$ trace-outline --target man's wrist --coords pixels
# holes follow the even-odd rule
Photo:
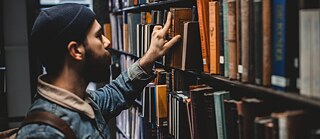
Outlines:
[[[147,54],[144,56],[139,60],[139,64],[142,69],[148,73],[148,74],[152,72],[152,69],[155,62],[156,61],[152,59],[154,58],[146,55],[149,55]]]

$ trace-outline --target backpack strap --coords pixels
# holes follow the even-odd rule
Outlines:
[[[59,117],[54,114],[50,113],[51,112],[41,111],[34,111],[30,113],[29,113],[25,119],[20,127],[20,128],[28,124],[32,124],[36,123],[41,124],[46,124],[51,126],[57,129],[64,134],[67,139],[76,139],[76,137],[73,131],[67,123]]]

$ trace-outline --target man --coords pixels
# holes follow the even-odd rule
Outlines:
[[[46,68],[47,74],[38,77],[37,96],[28,113],[39,110],[52,113],[64,120],[70,127],[75,134],[77,138],[110,138],[107,123],[109,119],[116,116],[123,110],[130,107],[136,97],[142,90],[147,83],[154,79],[152,68],[155,61],[167,53],[171,46],[180,39],[180,35],[176,36],[169,41],[164,38],[170,26],[171,13],[168,14],[167,22],[164,27],[156,26],[152,34],[150,48],[145,55],[109,84],[95,91],[90,92],[86,92],[86,87],[90,81],[101,82],[109,76],[108,69],[111,62],[111,55],[108,50],[111,46],[109,40],[103,36],[101,27],[97,21],[93,12],[84,6],[77,4],[64,4],[47,9],[41,12],[37,18],[34,24],[31,35],[31,46],[35,48],[38,52],[40,60]],[[32,123],[21,127],[17,134],[17,138],[65,138],[65,135],[50,125]],[[107,121],[102,118],[106,117]]]

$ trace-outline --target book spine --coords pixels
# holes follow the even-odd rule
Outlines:
[[[309,15],[307,11],[303,10],[301,10],[300,13],[300,39],[300,50],[299,48],[300,56],[300,75],[301,83],[300,90],[300,94],[306,96],[311,97],[312,87],[311,82],[312,78],[311,73],[312,75],[312,66],[311,62],[310,62],[312,58],[311,45],[312,38],[311,37],[312,26],[311,25],[312,17],[310,16]]]
[[[210,50],[210,74],[219,74],[219,69],[220,71],[219,64],[219,56],[220,58],[219,51],[219,37],[218,37],[220,32],[219,31],[218,25],[219,21],[219,17],[218,2],[216,1],[211,1],[213,2],[209,2],[209,25],[210,33],[209,31],[210,40],[209,38],[210,46],[209,44]]]
[[[262,56],[263,62],[262,78],[262,82],[263,86],[270,86],[271,84],[271,41],[272,43],[271,38],[271,12],[272,0],[263,0],[262,3],[263,3],[262,8],[262,25],[263,31],[262,29],[263,37],[263,45]]]
[[[236,33],[236,1],[234,0],[229,0],[228,3],[228,38],[229,56],[229,78],[232,79],[237,79],[237,50]]]
[[[228,40],[228,32],[229,34],[228,26],[228,0],[223,0],[223,24],[224,36],[223,34],[224,38],[224,75],[225,77],[229,77],[229,57]]]
[[[224,104],[224,100],[230,98],[230,96],[229,92],[221,91],[223,92],[215,92],[214,95],[214,102],[216,118],[217,134],[218,138],[221,139],[227,139],[226,126],[225,113]]]
[[[241,33],[242,41],[241,39],[242,53],[242,65],[243,69],[242,74],[242,82],[249,82],[249,0],[244,0],[242,1],[241,2],[241,18],[242,22],[241,27]]]
[[[254,7],[253,5],[254,10],[253,14],[254,18],[254,46],[253,44],[254,50],[254,58],[255,80],[255,84],[260,85],[262,84],[262,70],[263,72],[262,63],[262,0],[254,0]]]
[[[128,32],[128,16],[126,12],[123,12],[123,48],[124,46],[123,51],[125,52],[129,52],[129,46],[128,42],[129,44],[128,35],[129,35]]]
[[[219,38],[220,56],[219,60],[220,66],[220,75],[224,76],[224,29],[223,14],[223,0],[219,0],[219,27],[220,33],[219,37],[221,38]]]
[[[298,64],[298,60],[299,54],[298,50],[299,38],[299,26],[298,0],[290,0],[290,5],[288,0],[274,0],[273,32],[272,61],[272,75],[271,80],[272,84],[275,89],[290,91],[296,91],[298,90],[296,85],[297,79],[299,75]]]
[[[238,63],[237,67],[238,71],[237,72],[237,78],[240,82],[241,80],[242,73],[242,69],[241,52],[242,47],[241,44],[241,23],[242,25],[241,16],[241,0],[236,0],[236,21],[237,21],[236,25],[236,29],[237,35],[236,33],[237,41],[237,65]]]
[[[248,24],[249,28],[249,75],[248,73],[249,81],[250,83],[254,84],[255,74],[254,64],[255,56],[254,51],[255,53],[254,42],[254,13],[253,0],[249,0],[249,26]]]
[[[312,93],[311,95],[316,98],[320,98],[320,64],[318,60],[316,59],[320,59],[320,54],[319,56],[320,48],[320,9],[318,8],[319,9],[312,10],[312,15],[311,28],[312,28],[310,33],[311,35],[312,40],[311,41],[311,47],[313,48],[311,52],[312,52],[312,57],[310,61],[312,61],[312,72],[311,74],[313,78],[312,83]]]
[[[209,8],[206,8],[208,4],[208,0],[197,0],[198,17],[199,23],[200,36],[201,42],[202,53],[203,65],[203,70],[205,73],[209,73],[210,62],[209,57],[209,48],[207,31],[208,31],[208,24],[206,18],[208,17],[207,13],[208,11],[207,9]]]

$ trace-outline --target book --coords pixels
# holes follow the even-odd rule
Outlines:
[[[267,133],[269,134],[271,133],[266,132],[267,129],[266,124],[272,123],[272,118],[270,116],[266,116],[264,117],[256,117],[254,121],[254,138],[259,139],[266,139],[268,135],[266,135]]]
[[[226,128],[227,138],[233,139],[234,138],[238,139],[239,138],[238,125],[239,118],[238,117],[238,113],[237,104],[240,103],[241,103],[241,101],[237,101],[232,99],[226,99],[228,100],[224,100],[225,114]]]
[[[320,9],[301,9],[299,13],[300,37],[300,45],[299,49],[300,61],[300,78],[301,82],[300,89],[300,94],[310,97],[320,98],[320,92],[319,94],[320,89],[319,85],[320,79],[319,75],[320,67],[320,63],[316,60],[314,59],[320,58],[318,53],[316,52],[320,51],[320,44],[319,40],[320,32],[319,34],[320,26]]]
[[[219,61],[220,55],[220,40],[219,35],[220,37],[219,24],[219,9],[218,2],[216,1],[210,1],[209,4],[209,45],[210,53],[209,51],[210,57],[210,74],[219,74],[220,72],[220,59]]]
[[[253,22],[254,27],[253,32],[254,30],[254,38],[253,36],[254,43],[253,47],[254,47],[254,70],[255,76],[254,74],[255,80],[255,84],[260,85],[262,84],[262,73],[264,69],[262,67],[262,62],[263,64],[262,57],[263,50],[262,47],[262,25],[262,0],[254,0],[253,3],[253,11],[254,24]]]
[[[167,106],[167,96],[166,85],[156,85],[156,91],[155,89],[156,97],[156,115],[157,123],[156,121],[157,126],[167,126],[168,109]]]
[[[129,13],[127,14],[128,22],[128,35],[129,33],[128,40],[129,40],[128,43],[128,48],[129,46],[128,52],[132,54],[137,55],[137,49],[138,45],[137,41],[139,41],[138,37],[139,37],[137,30],[140,29],[136,26],[141,22],[141,14],[139,13]]]
[[[219,44],[220,54],[219,52],[220,56],[219,59],[220,67],[219,65],[220,69],[220,75],[224,76],[224,28],[223,11],[223,0],[219,0],[219,9],[218,7],[219,11],[219,28],[220,32],[219,37]]]
[[[306,112],[302,110],[292,110],[290,111],[286,111],[278,115],[279,139],[295,139],[304,138],[308,136],[309,135],[308,131],[310,131],[310,123]]]
[[[234,0],[228,0],[228,40],[229,60],[229,79],[237,79],[238,65],[237,62],[237,46],[236,25],[237,21],[236,20],[236,1]]]
[[[262,63],[263,67],[262,74],[262,85],[265,86],[270,86],[271,84],[271,41],[272,43],[271,39],[272,21],[271,15],[272,5],[272,0],[263,0],[262,3],[262,36],[263,34],[262,41]]]
[[[222,2],[223,8],[223,26],[224,34],[223,36],[224,40],[224,44],[223,42],[224,46],[224,75],[225,77],[229,77],[229,57],[228,36],[229,31],[228,28],[228,0],[223,0],[223,4]]]
[[[191,109],[192,119],[192,124],[194,129],[193,136],[195,139],[210,138],[217,138],[217,134],[216,125],[214,104],[213,94],[213,90],[212,88],[208,86],[199,85],[197,86],[190,86]]]
[[[199,23],[196,21],[192,21],[184,23],[184,29],[183,33],[184,33],[183,37],[182,56],[182,65],[181,69],[184,70],[189,70],[197,72],[202,72],[203,70],[202,58],[201,53],[201,46],[199,28]]]
[[[174,138],[179,139],[186,139],[190,138],[191,133],[189,129],[189,125],[186,100],[188,99],[188,92],[184,91],[178,91],[174,92],[170,92],[169,95],[170,95],[169,99],[171,99],[169,106],[170,111],[169,112],[170,121],[169,126],[169,134],[173,136]]]
[[[111,29],[111,24],[109,23],[107,23],[103,25],[104,31],[104,35],[108,40],[112,40]]]
[[[236,27],[237,47],[237,65],[238,63],[237,67],[238,71],[237,72],[237,78],[240,82],[241,81],[242,71],[242,63],[241,56],[242,58],[241,50],[242,52],[241,48],[242,50],[241,41],[241,26],[242,22],[241,17],[241,0],[236,0]]]
[[[128,42],[129,44],[128,37],[129,37],[128,30],[128,17],[126,12],[123,12],[123,29],[122,27],[123,33],[122,35],[123,39],[123,43],[122,41],[123,45],[123,51],[128,53],[129,51],[129,46]]]
[[[117,17],[117,26],[118,38],[117,42],[118,40],[118,49],[119,51],[123,51],[124,50],[123,39],[123,15],[119,15],[115,16]]]
[[[227,126],[225,117],[226,117],[224,102],[224,100],[229,99],[230,99],[230,93],[226,91],[217,91],[219,92],[214,92],[214,104],[215,108],[216,122],[217,135],[219,139],[227,139],[227,131],[226,126]]]
[[[242,59],[241,57],[242,63],[242,76],[241,81],[244,82],[249,82],[249,74],[250,76],[249,69],[249,58],[250,52],[249,54],[250,44],[250,31],[251,31],[249,27],[250,25],[250,1],[252,0],[245,0],[241,1],[241,22],[242,20],[241,27],[241,47],[242,45],[241,53]]]
[[[111,13],[109,15],[110,19],[110,23],[112,28],[111,27],[112,41],[112,48],[118,50],[118,32],[116,28],[114,27],[117,27],[117,16],[115,14]]]
[[[170,10],[172,14],[172,19],[171,28],[169,34],[170,38],[172,38],[177,35],[181,35],[183,39],[184,32],[183,34],[184,27],[184,23],[192,20],[192,12],[191,8],[170,8]],[[182,42],[184,41],[180,41],[174,44],[175,46],[170,49],[172,55],[171,56],[171,64],[170,66],[172,67],[181,69],[182,67]]]
[[[242,112],[240,116],[243,118],[243,124],[239,126],[242,128],[243,134],[243,138],[248,139],[253,139],[254,137],[254,120],[256,117],[267,116],[271,113],[270,112],[267,108],[266,102],[265,102],[262,100],[254,98],[242,98],[242,103],[241,108]]]
[[[272,27],[273,25],[272,33],[273,31],[272,46],[272,70],[271,83],[274,89],[280,90],[293,91],[298,92],[297,83],[297,79],[299,76],[299,69],[298,65],[299,55],[298,49],[299,39],[299,25],[298,0],[273,0],[273,17],[272,15],[273,20]]]
[[[209,15],[209,10],[208,4],[209,0],[196,0],[197,4],[198,15],[199,25],[200,34],[201,42],[202,54],[203,70],[205,73],[209,73],[210,71],[210,60],[209,55],[210,57],[209,43],[209,21],[208,19]]]

